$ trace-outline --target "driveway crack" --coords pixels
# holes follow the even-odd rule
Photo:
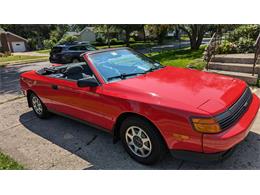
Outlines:
[[[97,135],[94,135],[92,139],[88,142],[87,143],[86,145],[90,145],[97,137]]]

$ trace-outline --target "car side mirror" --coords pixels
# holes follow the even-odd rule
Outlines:
[[[80,87],[95,87],[99,85],[99,84],[95,77],[86,77],[88,78],[79,79],[77,82],[77,86]]]

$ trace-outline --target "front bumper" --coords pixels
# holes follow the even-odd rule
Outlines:
[[[172,156],[175,158],[183,160],[185,160],[198,163],[207,163],[220,161],[225,159],[229,157],[233,152],[235,148],[235,147],[223,152],[213,153],[203,153],[190,151],[178,150],[172,150],[170,151]]]
[[[215,153],[227,151],[236,145],[240,142],[245,139],[245,138],[248,134],[259,109],[259,100],[258,98],[254,93],[252,101],[248,109],[235,125],[230,128],[229,129],[217,134],[204,134],[202,140],[203,138],[203,152],[206,153]]]
[[[260,102],[257,96],[253,94],[253,98],[251,103],[244,115],[240,118],[236,124],[227,130],[217,134],[202,134],[202,140],[203,152],[198,152],[182,150],[170,150],[172,155],[176,158],[181,159],[198,162],[209,162],[222,160],[226,158],[231,155],[236,145],[243,141],[246,138],[255,119],[258,111]]]

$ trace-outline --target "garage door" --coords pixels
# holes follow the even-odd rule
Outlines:
[[[12,43],[13,52],[22,52],[26,51],[25,43],[23,42],[12,42],[11,45]]]

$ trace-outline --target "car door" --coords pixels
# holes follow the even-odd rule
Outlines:
[[[104,109],[106,109],[104,98],[102,94],[102,86],[92,87],[84,87],[82,88],[77,86],[77,81],[72,81],[65,80],[57,86],[57,91],[59,95],[54,97],[53,101],[56,102],[55,110],[66,115],[70,117],[76,118],[97,126],[107,129],[112,120],[103,115],[105,114]]]

